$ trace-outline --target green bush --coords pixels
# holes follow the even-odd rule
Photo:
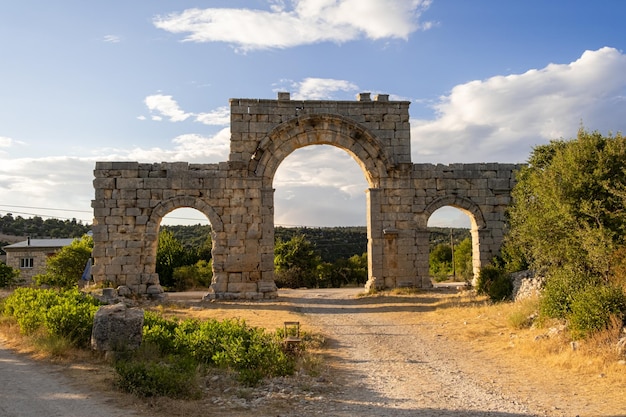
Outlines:
[[[2,262],[0,262],[0,288],[9,287],[15,285],[19,282],[19,271],[9,266]]]
[[[595,285],[597,281],[593,278],[577,272],[565,269],[559,269],[550,274],[547,278],[544,290],[541,297],[540,306],[540,314],[545,317],[561,319],[565,319],[571,312],[571,308],[575,295],[590,285]]]
[[[48,335],[66,338],[75,346],[84,347],[89,345],[95,312],[98,308],[99,302],[91,297],[84,295],[76,289],[60,291],[52,289],[18,288],[7,298],[4,304],[4,313],[15,318],[23,334],[29,335],[40,329],[44,329]]]
[[[79,347],[89,347],[94,319],[98,306],[94,303],[86,301],[79,301],[77,304],[75,299],[64,298],[59,301],[59,304],[51,306],[49,310],[45,313],[44,325],[51,335],[68,338],[73,345]]]
[[[594,332],[601,330],[606,329],[611,321],[612,316],[622,320],[626,311],[626,296],[622,289],[614,286],[598,285],[590,285],[583,290],[574,294],[571,304],[571,312],[568,317],[572,336],[575,338],[583,338]]]
[[[210,320],[202,321],[191,319],[180,321],[164,318],[154,313],[146,313],[144,323],[144,342],[157,347],[162,356],[172,355],[191,358],[197,363],[228,368],[238,372],[240,381],[248,385],[254,385],[264,377],[281,376],[292,374],[295,368],[295,359],[283,351],[281,338],[262,329],[247,326],[245,322],[240,320]]]
[[[503,301],[510,298],[513,290],[513,284],[509,275],[502,269],[492,266],[486,266],[481,269],[477,281],[477,293],[480,294],[488,295],[491,300],[495,302]]]
[[[165,396],[178,399],[197,399],[201,394],[198,382],[198,372],[196,364],[191,358],[177,357],[165,361],[161,358],[138,360],[131,358],[124,358],[115,362],[114,366],[117,373],[116,384],[123,391],[144,397]]]
[[[33,288],[17,288],[6,300],[4,310],[5,314],[15,318],[22,334],[28,335],[33,333],[37,330],[42,327],[45,321],[45,312],[53,305],[57,304],[58,300],[58,292],[54,290],[37,289]]]

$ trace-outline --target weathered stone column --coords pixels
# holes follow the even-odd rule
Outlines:
[[[384,288],[383,267],[383,226],[381,208],[381,196],[382,190],[371,188],[366,191],[366,213],[367,231],[368,279],[365,288],[369,290],[370,288],[379,289]]]
[[[430,278],[429,265],[429,257],[430,253],[429,249],[430,241],[429,243],[430,235],[429,230],[422,230],[416,230],[416,245],[418,252],[416,262],[417,282],[421,285],[416,285],[417,287],[426,288],[432,288],[432,282]]]

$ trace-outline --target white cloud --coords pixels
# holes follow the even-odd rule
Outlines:
[[[273,48],[285,48],[328,41],[341,43],[366,38],[374,40],[390,38],[408,39],[409,35],[417,30],[430,28],[433,24],[420,22],[420,17],[430,5],[431,0],[388,0],[384,2],[377,0],[296,0],[288,1],[268,1],[270,10],[235,9],[219,8],[199,9],[195,8],[154,18],[153,22],[156,27],[173,33],[186,33],[185,41],[200,42],[225,42],[233,45],[242,50],[251,50]]]
[[[178,136],[172,140],[174,146],[170,149],[155,147],[146,149],[137,147],[132,149],[100,149],[96,151],[97,156],[97,160],[104,160],[109,161],[124,160],[145,162],[166,161],[180,161],[198,163],[214,163],[226,161],[228,158],[230,147],[230,128],[221,129],[214,137],[208,137],[197,134],[186,134]]]
[[[9,147],[12,145],[13,141],[13,139],[8,137],[4,137],[0,136],[0,147]]]
[[[39,158],[0,159],[0,200],[6,205],[45,208],[50,210],[37,209],[34,213],[17,213],[18,208],[9,210],[15,214],[24,217],[33,217],[27,214],[47,215],[68,218],[76,218],[88,223],[92,221],[90,202],[94,195],[92,183],[93,175],[94,161],[88,158],[56,157]],[[10,208],[2,208],[4,212]],[[60,210],[67,209],[66,213]]]
[[[282,225],[307,225],[311,226],[334,225],[365,225],[365,192],[368,186],[364,173],[353,158],[347,152],[332,146],[324,145],[322,146],[311,146],[299,149],[288,156],[280,165],[274,178],[275,198],[275,223]]]
[[[521,74],[494,77],[481,81],[473,81],[455,87],[434,106],[438,116],[433,120],[412,120],[412,145],[414,162],[522,162],[526,160],[533,146],[547,142],[551,139],[574,137],[581,123],[589,130],[599,130],[604,133],[626,129],[626,119],[618,115],[626,114],[626,102],[624,98],[626,86],[626,55],[612,48],[603,48],[595,51],[587,51],[577,60],[568,64],[551,64],[542,69],[534,69]]]
[[[354,92],[358,91],[358,86],[348,81],[344,80],[318,78],[314,78],[307,78],[300,82],[294,82],[290,85],[294,91],[292,95],[292,99],[297,100],[326,100],[335,98],[334,94],[338,92]]]
[[[176,122],[183,121],[190,117],[191,113],[186,113],[180,109],[177,102],[169,95],[157,94],[146,97],[144,101],[149,110],[158,113],[156,117],[165,116],[172,122]]]
[[[200,163],[214,163],[228,160],[230,133],[228,128],[222,130],[212,137],[205,137],[195,134],[182,135],[172,140],[172,149],[155,148],[147,149],[138,148],[132,149],[97,149],[88,157],[75,157],[11,158],[0,156],[0,200],[3,205],[37,207],[37,210],[27,210],[21,217],[32,217],[31,214],[67,218],[76,218],[88,223],[92,223],[93,215],[90,201],[94,198],[93,179],[93,171],[96,161],[137,161],[141,162],[180,161]],[[0,206],[0,213],[9,211],[19,214],[16,210]]]
[[[210,112],[206,113],[201,113],[195,114],[196,120],[197,121],[206,125],[217,125],[219,126],[224,125],[228,125],[230,122],[230,111],[229,107],[225,106],[224,107],[220,107]]]
[[[107,43],[117,43],[121,42],[121,37],[116,35],[106,35],[105,37],[104,35],[103,41]]]
[[[210,112],[204,113],[198,113],[186,112],[181,109],[176,101],[171,95],[156,94],[145,97],[144,102],[151,113],[150,120],[157,121],[162,121],[164,116],[172,122],[181,122],[186,120],[192,118],[196,121],[206,125],[214,125],[221,126],[229,124],[230,120],[230,111],[228,107],[220,107]],[[138,116],[138,120],[146,120],[146,116]]]

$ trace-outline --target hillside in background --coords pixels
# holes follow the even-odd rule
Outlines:
[[[275,240],[287,241],[297,235],[304,235],[306,239],[313,243],[318,250],[324,262],[333,262],[340,258],[347,259],[354,255],[361,255],[367,251],[367,230],[365,226],[355,227],[296,227],[292,228],[280,227],[275,227]],[[170,230],[179,241],[186,247],[199,247],[205,242],[210,232],[210,225],[197,225],[191,226],[162,226],[162,229]],[[449,244],[451,232],[455,245],[471,235],[469,229],[436,227],[430,229],[430,245],[431,249],[438,244]]]
[[[302,234],[308,240],[314,244],[325,262],[333,262],[340,258],[348,258],[354,255],[360,255],[367,251],[367,231],[365,226],[359,227],[298,227],[294,228],[276,227],[275,232],[275,239],[286,241],[297,235]],[[79,237],[90,231],[91,226],[80,222],[75,219],[69,220],[48,219],[44,220],[40,217],[27,218],[17,217],[8,214],[0,217],[0,247],[29,238],[68,238]],[[197,248],[203,246],[210,235],[211,225],[198,225],[188,226],[179,225],[169,226],[162,226],[161,229],[170,230],[179,241],[186,247]],[[451,232],[455,244],[470,236],[469,229],[447,228],[430,228],[430,249],[440,243],[449,244]]]
[[[48,219],[45,220],[37,216],[30,218],[24,218],[20,216],[14,217],[10,214],[4,216],[0,216],[0,248],[10,244],[25,240],[29,237],[34,238],[78,238],[91,231],[91,225],[83,223],[74,219],[70,220]]]

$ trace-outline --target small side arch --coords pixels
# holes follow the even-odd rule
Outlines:
[[[472,226],[471,229],[474,230],[484,229],[486,226],[486,222],[483,214],[478,205],[466,198],[454,195],[450,196],[439,197],[426,206],[422,214],[418,216],[417,222],[419,227],[425,229],[427,225],[428,220],[433,213],[440,208],[447,206],[452,206],[462,211],[468,215]]]
[[[486,229],[486,222],[483,214],[479,206],[467,198],[454,195],[440,197],[431,202],[418,217],[418,225],[423,230],[427,230],[427,222],[431,215],[438,209],[445,206],[452,206],[462,211],[468,215],[471,223],[472,255],[473,274],[474,278],[472,282],[474,286],[479,275],[482,266],[488,262],[488,253],[484,253],[481,236]],[[428,263],[427,259],[425,261],[425,267]]]
[[[362,169],[370,188],[378,188],[382,178],[386,178],[389,171],[395,167],[394,161],[378,138],[357,123],[343,116],[327,114],[317,114],[297,117],[274,128],[259,143],[256,150],[251,159],[248,168],[250,173],[254,176],[262,177],[264,186],[271,189],[274,176],[281,162],[290,154],[297,149],[311,145],[331,145],[342,149],[349,153]]]
[[[162,201],[154,207],[147,223],[147,234],[154,233],[158,234],[161,220],[170,212],[176,209],[183,208],[192,208],[197,210],[204,214],[209,220],[213,232],[221,232],[223,229],[223,224],[220,217],[211,206],[201,199],[189,196],[178,196],[176,197]]]
[[[143,263],[146,267],[148,273],[153,275],[156,271],[156,254],[158,247],[158,239],[161,220],[169,213],[175,209],[184,208],[192,208],[197,210],[204,214],[208,219],[211,225],[211,235],[213,244],[213,248],[223,245],[223,242],[219,242],[219,237],[224,228],[223,223],[220,217],[210,205],[201,199],[189,196],[179,196],[162,201],[154,207],[147,223],[144,247],[144,256]],[[213,267],[215,270],[217,264],[221,264],[221,259],[215,259],[216,255],[214,252],[214,258]]]

